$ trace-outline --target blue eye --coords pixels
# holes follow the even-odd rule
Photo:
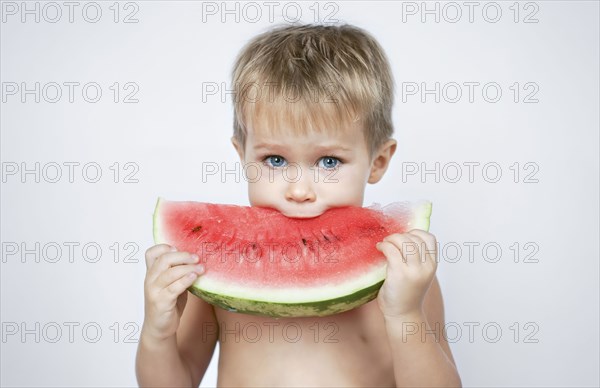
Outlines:
[[[265,164],[272,167],[283,167],[286,163],[285,159],[282,157],[278,155],[272,155],[265,158]]]
[[[334,157],[331,157],[327,156],[329,157],[324,157],[320,159],[319,163],[319,167],[321,167],[327,169],[332,169],[338,167],[341,162],[340,160]]]

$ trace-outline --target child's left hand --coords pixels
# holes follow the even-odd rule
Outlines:
[[[396,233],[384,238],[376,247],[380,251],[386,256],[388,262],[386,278],[377,297],[378,304],[385,318],[391,318],[422,313],[423,301],[435,275],[437,267],[437,244],[435,236],[422,230],[414,229],[402,234]]]

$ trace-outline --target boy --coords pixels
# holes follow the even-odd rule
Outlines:
[[[163,244],[152,247],[146,251],[145,315],[136,362],[137,381],[144,386],[199,386],[210,361],[218,339],[220,343],[218,386],[324,386],[328,387],[357,386],[461,386],[450,348],[440,330],[444,325],[442,296],[435,275],[437,255],[435,236],[423,231],[412,230],[406,233],[389,235],[376,246],[388,260],[387,277],[376,299],[354,310],[326,317],[275,319],[231,312],[210,305],[185,291],[205,271],[197,256]],[[261,178],[247,181],[250,205],[275,208],[288,217],[315,217],[331,208],[351,205],[362,206],[366,183],[376,183],[382,178],[396,149],[391,118],[393,98],[393,81],[388,62],[380,46],[367,32],[352,26],[301,25],[276,28],[260,35],[247,44],[236,60],[232,80],[236,91],[233,144],[242,162],[262,166]],[[281,328],[291,326],[302,336],[286,333]],[[252,334],[243,331],[252,328]]]

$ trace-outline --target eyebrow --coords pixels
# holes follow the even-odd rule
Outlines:
[[[323,152],[336,150],[347,151],[351,151],[352,149],[345,147],[337,145],[333,145],[323,146],[318,145],[312,148],[318,152]],[[274,143],[259,143],[252,148],[255,150],[259,150],[264,149],[269,150],[273,150],[285,148],[287,146],[283,145]]]

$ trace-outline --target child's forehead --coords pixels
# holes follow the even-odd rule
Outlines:
[[[319,136],[338,137],[351,130],[351,127],[339,125],[331,126],[307,127],[297,123],[282,122],[277,125],[270,125],[263,123],[260,121],[252,121],[248,127],[248,132],[257,135],[255,136],[270,137],[301,136]]]
[[[357,118],[353,119],[348,115],[343,115],[335,111],[329,107],[321,107],[314,109],[273,109],[276,107],[263,107],[247,112],[246,117],[247,128],[248,132],[252,131],[258,136],[267,136],[271,137],[286,136],[299,136],[338,137],[346,135],[351,132],[355,134],[362,131],[362,121]]]
[[[356,123],[334,123],[336,125],[303,127],[297,123],[283,122],[278,125],[270,125],[259,120],[252,120],[247,127],[247,139],[254,143],[284,143],[295,142],[329,144],[333,145],[338,144],[351,144],[356,143],[365,137],[361,127]]]

